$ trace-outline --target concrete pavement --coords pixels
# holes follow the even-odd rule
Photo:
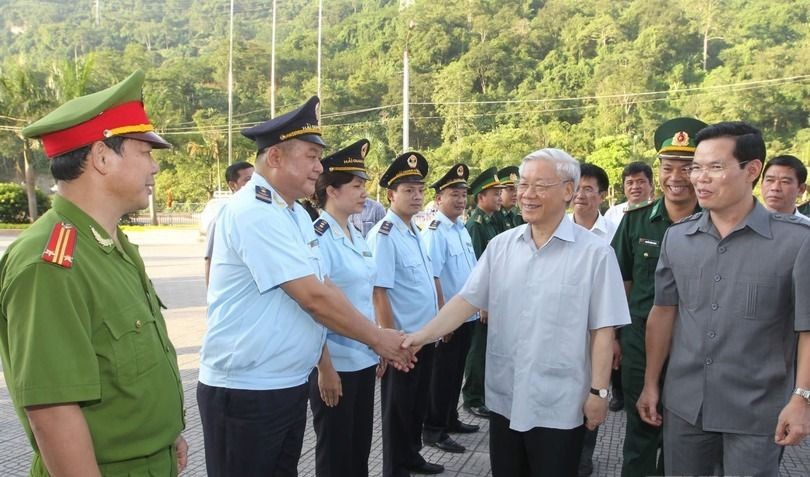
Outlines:
[[[199,359],[199,348],[205,329],[205,303],[202,254],[204,245],[194,229],[182,230],[155,230],[129,233],[131,240],[139,245],[149,273],[160,296],[169,309],[164,313],[171,338],[177,350],[185,394],[187,414],[187,428],[184,434],[190,445],[189,464],[184,476],[205,476],[205,471],[202,432],[196,405],[195,391]],[[450,454],[426,447],[422,452],[429,461],[444,464],[446,476],[489,476],[488,421],[470,415],[461,409],[462,421],[480,424],[481,432],[474,434],[456,436],[458,441],[469,449],[465,454]],[[11,404],[2,374],[0,374],[0,476],[26,476],[31,458],[30,446]],[[610,413],[607,423],[602,426],[594,455],[595,476],[615,476],[621,473],[621,450],[624,434],[624,412]],[[787,449],[780,473],[783,476],[810,476],[810,441],[801,446]],[[310,420],[305,437],[299,470],[300,476],[314,476],[314,451],[315,439]],[[370,459],[370,475],[381,475],[381,446],[378,391],[375,412],[375,430]],[[16,234],[8,231],[0,231],[0,252],[4,251]]]

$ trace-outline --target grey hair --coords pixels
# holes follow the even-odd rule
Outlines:
[[[553,164],[558,175],[563,181],[568,180],[572,181],[574,190],[576,190],[580,179],[580,166],[579,162],[566,152],[562,150],[554,148],[545,148],[533,152],[524,157],[519,168],[519,173],[522,177],[525,164],[530,161],[541,160],[547,161]]]

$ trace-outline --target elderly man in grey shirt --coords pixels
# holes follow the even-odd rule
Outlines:
[[[614,327],[631,322],[617,261],[608,243],[572,222],[565,212],[579,181],[579,163],[559,149],[542,149],[523,159],[517,191],[525,224],[502,233],[492,240],[460,292],[445,305],[434,320],[406,339],[402,346],[424,345],[452,331],[479,309],[489,311],[490,318],[487,338],[485,388],[487,406],[493,411],[490,427],[490,457],[494,477],[516,477],[534,475],[567,476],[576,475],[585,427],[593,429],[604,421],[607,411]]]
[[[662,244],[656,275],[655,302],[647,321],[645,385],[637,405],[642,419],[652,425],[664,425],[664,455],[666,472],[676,475],[708,475],[721,465],[724,475],[778,476],[780,446],[798,444],[810,430],[810,268],[810,225],[794,215],[772,214],[752,197],[752,190],[762,170],[765,147],[760,131],[744,123],[720,123],[700,130],[690,177],[703,211],[669,227]],[[658,414],[658,383],[666,356],[670,356],[664,386],[664,416]]]

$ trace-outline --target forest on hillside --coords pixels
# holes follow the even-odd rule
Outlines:
[[[675,116],[695,116],[707,122],[744,119],[764,130],[770,156],[788,152],[810,161],[810,0],[370,0],[323,0],[321,68],[322,123],[330,151],[364,136],[371,140],[370,168],[375,179],[402,148],[403,54],[407,47],[410,60],[410,148],[424,153],[431,163],[431,178],[440,176],[454,162],[467,162],[473,174],[492,165],[515,164],[529,152],[547,146],[563,148],[579,159],[602,165],[617,186],[622,165],[634,160],[654,161],[652,137],[658,123]],[[146,71],[145,103],[156,128],[175,145],[174,150],[155,154],[161,165],[155,197],[163,205],[170,194],[176,202],[204,202],[218,188],[228,160],[228,85],[230,1],[226,0],[50,0],[0,0],[0,177],[22,182],[26,160],[39,175],[47,175],[47,162],[37,142],[24,142],[18,130],[68,99],[105,88],[139,68]],[[233,33],[233,160],[253,160],[252,143],[238,134],[240,129],[271,117],[270,96],[275,93],[276,114],[295,107],[317,91],[318,0],[276,0],[275,92],[270,83],[273,0],[234,0]]]

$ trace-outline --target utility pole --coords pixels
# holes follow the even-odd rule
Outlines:
[[[318,31],[317,54],[317,95],[322,101],[321,92],[321,74],[322,30],[322,22],[323,0],[319,0],[318,19]]]
[[[271,71],[270,112],[271,119],[275,117],[275,92],[276,88],[275,81],[275,61],[276,51],[275,47],[276,41],[276,0],[273,0],[272,7],[271,47]]]
[[[95,21],[95,25],[97,28],[100,24],[100,0],[94,0],[94,9]]]
[[[403,123],[402,127],[403,131],[403,153],[409,149],[409,117],[410,119],[409,107],[409,40],[411,32],[415,25],[415,22],[411,20],[409,23],[406,35],[405,45],[403,59]]]
[[[230,5],[229,46],[228,90],[228,138],[227,142],[228,150],[228,165],[232,164],[232,131],[233,109],[233,35],[234,13],[234,0],[230,0]]]

